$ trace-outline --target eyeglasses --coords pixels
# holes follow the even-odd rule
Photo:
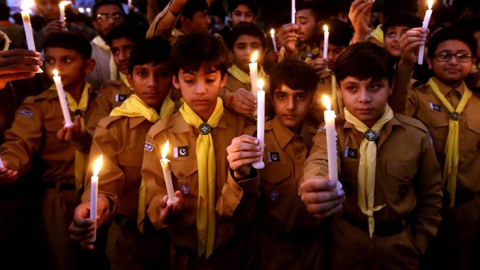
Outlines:
[[[111,18],[115,21],[117,21],[123,18],[123,15],[120,13],[106,14],[108,13],[100,13],[96,16],[99,20],[103,21],[107,21],[110,17]]]
[[[442,52],[435,53],[434,56],[435,60],[439,61],[440,62],[445,62],[450,61],[453,56],[455,56],[456,60],[459,62],[470,62],[472,58],[472,54],[464,52],[452,53],[444,51],[440,51]]]

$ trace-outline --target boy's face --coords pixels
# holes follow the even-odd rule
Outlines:
[[[208,33],[211,22],[211,20],[209,16],[208,17],[208,12],[207,10],[203,11],[200,10],[195,12],[192,18],[193,19],[190,19],[183,17],[182,24],[183,28],[189,32],[185,34],[202,33]]]
[[[233,26],[234,26],[242,22],[244,22],[253,23],[255,18],[255,14],[250,10],[248,6],[241,4],[239,5],[238,5],[236,9],[231,12],[230,17],[232,21]]]
[[[180,69],[177,75],[173,77],[173,83],[176,89],[180,89],[183,99],[204,121],[207,121],[213,112],[215,108],[220,88],[224,86],[226,82],[226,76],[221,76],[220,70],[206,72],[203,64],[197,72],[186,72],[182,69]]]
[[[45,49],[45,66],[51,79],[53,76],[53,70],[57,69],[63,85],[66,90],[78,84],[83,84],[85,80],[85,75],[89,73],[93,70],[95,63],[93,59],[89,59],[85,60],[83,56],[78,52],[74,50],[61,48],[49,47]]]
[[[129,61],[130,54],[135,44],[132,40],[125,38],[120,38],[118,39],[113,39],[111,43],[111,50],[113,57],[115,63],[119,71],[125,75],[129,74],[128,73]]]
[[[298,131],[302,124],[304,119],[308,113],[313,101],[313,93],[302,90],[294,90],[283,84],[281,84],[280,89],[276,89],[273,94],[273,99],[276,115],[282,124],[287,127],[294,131]]]
[[[340,90],[345,106],[349,112],[369,127],[372,127],[380,118],[384,112],[389,96],[392,92],[392,90],[389,85],[387,77],[379,81],[374,81],[370,78],[367,80],[360,80],[352,76],[348,76],[340,82]]]
[[[410,29],[406,26],[394,26],[388,28],[385,34],[384,42],[385,44],[385,49],[387,50],[388,54],[394,57],[400,57],[401,55],[400,43],[400,39],[404,33],[405,33]]]
[[[328,50],[327,54],[328,60],[328,67],[329,69],[333,69],[335,63],[338,57],[347,47],[345,46],[337,46],[330,43],[328,45]],[[323,40],[321,43],[320,50],[318,51],[323,52]]]
[[[300,10],[296,12],[296,23],[299,27],[298,33],[299,37],[298,37],[301,42],[309,42],[313,38],[316,28],[316,20],[313,13],[310,9],[303,9],[305,10]]]
[[[456,54],[461,53],[465,55],[471,55],[472,53],[467,44],[458,40],[447,40],[440,43],[437,47],[434,53],[435,57],[427,59],[429,66],[433,71],[436,78],[445,83],[451,85],[460,83],[471,72],[475,59],[472,57],[466,57],[461,61],[455,56],[450,54]],[[449,54],[451,58],[447,60]],[[444,59],[440,58],[443,56]]]
[[[242,70],[248,73],[249,71],[249,64],[251,61],[251,57],[254,52],[258,50],[259,58],[263,55],[263,49],[262,44],[259,38],[253,36],[245,35],[240,35],[236,41],[233,47],[233,54],[234,58],[233,60],[234,64]],[[257,59],[257,62],[261,62],[262,59]]]
[[[98,8],[96,16],[93,20],[93,24],[99,35],[103,38],[108,34],[113,27],[119,25],[123,20],[123,14],[119,7],[115,5],[103,5]]]
[[[171,89],[172,85],[172,79],[171,64],[168,62],[163,62],[155,65],[151,63],[140,65],[135,65],[132,74],[128,74],[129,81],[133,88],[136,95],[143,101],[152,108],[159,109],[161,105]]]
[[[39,11],[43,16],[45,18],[50,21],[51,20],[58,20],[60,15],[59,4],[60,0],[36,0],[36,5]]]

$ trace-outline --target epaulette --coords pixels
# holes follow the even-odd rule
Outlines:
[[[407,125],[412,126],[428,134],[429,133],[428,130],[424,124],[420,121],[416,119],[400,114],[395,113],[395,118],[400,122]]]
[[[110,116],[103,118],[99,121],[97,125],[103,128],[107,128],[109,125],[117,120],[122,118],[124,116]]]
[[[428,90],[429,88],[429,86],[420,82],[417,82],[413,84],[412,88],[417,91],[422,92],[424,92]]]

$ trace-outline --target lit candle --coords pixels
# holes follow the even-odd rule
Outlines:
[[[427,9],[425,15],[424,20],[422,26],[422,28],[427,29],[429,24],[429,23],[432,13],[433,0],[428,0],[428,11]],[[425,44],[424,44],[419,48],[418,59],[418,65],[422,65],[424,56]]]
[[[295,19],[296,9],[295,0],[291,0],[291,23],[294,24],[295,24]]]
[[[21,12],[23,22],[24,30],[26,37],[27,44],[28,48],[28,50],[35,51],[36,51],[35,45],[33,37],[33,31],[31,25],[30,17],[29,14],[34,4],[33,0],[24,0],[21,6],[22,11]]]
[[[270,30],[270,34],[272,39],[273,47],[275,52],[279,52],[278,51],[276,43],[275,35],[275,31],[273,28]]]
[[[64,22],[65,20],[65,9],[66,5],[68,5],[71,3],[68,1],[61,1],[59,4],[60,16],[59,18],[60,22]]]
[[[65,122],[65,127],[73,126],[73,123],[70,116],[70,112],[68,106],[67,101],[61,80],[61,78],[58,73],[58,70],[54,69],[53,72],[53,79],[56,86],[57,92],[59,99],[61,107]]]
[[[265,92],[263,88],[264,86],[264,82],[263,78],[258,80],[257,103],[257,137],[259,141],[259,143],[262,149],[262,157],[263,155],[264,139],[265,127],[264,129],[265,123]],[[252,166],[256,169],[263,169],[265,165],[264,164],[263,160],[259,160],[261,161],[255,162]]]
[[[91,242],[95,242],[96,240],[97,224],[97,210],[98,188],[98,176],[103,160],[103,155],[100,155],[95,161],[93,167],[93,174],[91,178],[91,182],[90,209],[90,218],[93,220],[94,224],[94,234],[90,240]]]
[[[4,168],[4,165],[2,160],[0,156],[0,168]]]
[[[258,66],[256,61],[258,57],[258,51],[256,51],[252,54],[251,59],[251,64],[250,62],[249,67],[251,82],[251,90],[254,96],[258,95],[257,94],[257,90],[258,70]]]
[[[160,161],[164,177],[164,179],[166,186],[168,198],[167,203],[171,204],[175,203],[176,199],[174,194],[174,190],[171,176],[171,172],[169,166],[169,164],[170,160],[166,158],[167,155],[169,151],[169,142],[167,141],[164,145],[161,150],[161,155],[162,157]]]
[[[324,42],[323,53],[323,57],[326,61],[328,58],[328,52],[329,34],[329,30],[328,25],[323,25],[324,35]]]
[[[335,112],[331,108],[331,103],[330,99],[327,95],[323,95],[322,101],[326,109],[324,112],[324,117],[326,133],[327,145],[328,168],[329,170],[329,179],[338,182],[337,159],[336,141],[335,118]]]
[[[132,0],[128,0],[128,11],[129,9],[128,13],[130,14],[130,10],[132,10]]]

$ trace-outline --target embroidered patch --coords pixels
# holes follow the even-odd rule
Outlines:
[[[190,189],[186,183],[181,183],[180,186],[180,191],[183,193],[181,194],[188,195],[190,193]]]
[[[271,162],[279,162],[280,160],[279,153],[277,152],[267,152],[268,161]]]
[[[146,142],[145,141],[144,148],[145,150],[151,152],[153,151],[154,147],[154,145],[150,143]]]
[[[269,197],[271,201],[274,201],[278,200],[279,196],[279,194],[278,190],[271,190],[269,193]]]
[[[344,156],[350,158],[358,159],[358,150],[356,149],[352,149],[348,147],[346,147],[345,150]]]
[[[433,110],[440,112],[442,111],[441,106],[436,104],[430,103],[430,108]]]
[[[24,116],[32,118],[34,115],[33,111],[27,110],[22,110],[18,113],[21,115],[25,115]]]
[[[188,157],[189,155],[189,151],[188,146],[181,146],[179,147],[175,147],[173,153],[174,158],[183,157]]]
[[[115,102],[121,102],[125,101],[128,97],[128,95],[122,94],[117,94],[115,97]]]

